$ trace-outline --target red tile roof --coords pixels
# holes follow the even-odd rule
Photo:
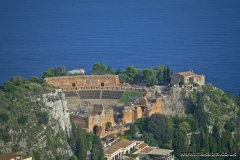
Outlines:
[[[143,149],[138,153],[148,153],[154,149],[152,148],[148,147]]]

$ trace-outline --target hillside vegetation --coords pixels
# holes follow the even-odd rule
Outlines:
[[[169,117],[159,114],[153,114],[151,117],[138,119],[130,128],[129,133],[121,137],[123,139],[125,138],[139,140],[143,140],[151,146],[157,146],[161,148],[173,149],[176,159],[218,159],[223,160],[221,159],[239,158],[240,154],[240,111],[239,109],[240,95],[234,98],[229,91],[225,92],[209,84],[204,85],[206,86],[202,86],[202,91],[193,90],[188,97],[185,97],[185,101],[188,102],[186,108],[185,115],[180,117],[176,116]],[[229,155],[211,157],[205,156],[192,156],[187,157],[182,155],[187,152],[196,153],[196,152],[207,153],[226,153]],[[142,138],[137,138],[132,137],[138,133],[142,133]]]
[[[60,122],[60,118],[55,119],[52,112],[56,112],[58,109],[57,116],[60,116],[63,108],[61,108],[64,103],[64,97],[62,97],[62,93],[54,93],[56,88],[47,84],[42,78],[34,77],[28,80],[19,76],[9,79],[0,89],[0,154],[8,152],[22,153],[26,155],[33,156],[35,160],[68,160],[85,159],[87,155],[87,151],[91,149],[92,153],[94,154],[93,159],[103,158],[103,152],[101,146],[100,138],[92,133],[87,133],[80,128],[73,125],[69,122],[63,121]],[[66,127],[73,130],[69,133],[63,130],[62,125],[70,125]],[[50,103],[56,109],[53,109],[46,103]],[[43,94],[45,95],[45,99],[43,99]],[[49,92],[53,92],[50,95]]]
[[[55,156],[59,154],[66,158],[71,154],[71,150],[66,146],[67,142],[67,137],[55,119],[49,116],[49,113],[44,103],[40,100],[43,93],[53,91],[55,88],[47,85],[44,80],[36,77],[33,77],[29,80],[23,78],[19,76],[13,78],[2,86],[0,90],[0,101],[1,105],[0,110],[0,124],[1,122],[0,131],[0,141],[1,145],[0,151],[3,153],[11,151],[14,152],[21,152],[31,156],[34,152],[38,152],[42,158],[46,159],[50,159]],[[67,152],[60,153],[63,149]]]

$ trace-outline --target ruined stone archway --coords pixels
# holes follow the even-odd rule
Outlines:
[[[142,106],[140,106],[142,111],[142,118],[147,118],[149,113],[148,114],[148,109],[146,107]]]
[[[93,133],[100,136],[101,132],[101,127],[100,127],[96,125],[93,127]]]

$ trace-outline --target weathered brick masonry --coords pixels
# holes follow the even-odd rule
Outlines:
[[[84,89],[87,87],[89,88],[87,89],[101,89],[101,87],[114,86],[120,84],[119,78],[118,75],[89,75],[87,76],[67,76],[57,77],[45,78],[46,82],[60,88],[65,92]]]
[[[148,92],[146,96],[137,100],[136,102],[132,103],[128,103],[124,108],[121,113],[117,113],[112,109],[105,110],[103,105],[93,105],[93,109],[90,113],[76,114],[71,114],[72,119],[74,123],[81,126],[87,130],[99,135],[99,136],[103,137],[109,134],[106,130],[106,123],[111,121],[112,126],[116,126],[117,122],[119,124],[134,123],[137,119],[141,118],[148,117],[155,113],[162,113],[162,99],[160,98],[154,99],[148,98],[152,95]],[[76,94],[76,92],[71,92],[78,90],[111,90],[116,92],[120,90],[127,91],[125,90],[132,91],[146,92],[149,90],[145,87],[135,87],[120,85],[119,78],[117,75],[92,75],[88,76],[67,76],[59,77],[45,78],[46,82],[62,89],[64,92]]]

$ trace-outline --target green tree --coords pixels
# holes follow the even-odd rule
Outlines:
[[[119,69],[116,71],[116,75],[123,74],[125,72],[123,70]]]
[[[138,72],[136,68],[133,66],[128,66],[125,71],[125,73],[127,76],[127,82],[132,83],[136,82],[135,81],[135,78]]]
[[[137,135],[135,134],[139,133],[139,130],[136,125],[131,125],[129,130],[128,133],[132,136]]]
[[[216,143],[213,142],[213,139],[211,133],[209,136],[209,151],[213,153],[214,151],[216,154],[217,150],[217,146]]]
[[[192,134],[191,137],[190,145],[189,148],[193,148],[191,150],[191,152],[194,152],[192,153],[196,152],[196,145],[195,138],[195,134]]]
[[[167,82],[168,80],[167,67],[164,66],[164,82]]]
[[[232,121],[227,121],[225,125],[224,124],[224,129],[230,131],[231,132],[235,131],[236,127]]]
[[[12,152],[16,153],[16,152],[20,151],[20,147],[19,144],[14,144],[16,145],[12,146]]]
[[[41,160],[41,156],[40,152],[36,151],[33,152],[34,158],[36,160]]]
[[[187,151],[190,153],[196,153],[196,145],[195,138],[195,134],[192,134],[191,137],[191,141],[189,142],[191,142],[189,147]],[[198,157],[184,157],[188,160],[197,160],[200,158]]]
[[[61,156],[59,155],[57,155],[56,158],[56,160],[62,160]]]
[[[15,76],[17,77],[13,77],[10,79],[10,83],[11,82],[16,86],[23,86],[23,84],[27,82],[27,79],[24,78],[20,76]]]
[[[140,133],[143,133],[143,131],[147,131],[147,126],[148,128],[147,124],[148,126],[148,119],[146,118],[141,118],[137,119],[134,123],[134,125],[136,125],[139,130]]]
[[[93,138],[94,134],[91,132],[87,132],[86,135],[86,143],[87,149],[90,149],[92,145]]]
[[[49,117],[47,113],[45,112],[40,112],[36,113],[36,115],[38,119],[38,124],[40,125],[44,124],[45,125],[48,123]]]
[[[225,94],[229,99],[232,99],[233,98],[232,93],[231,91],[226,91]]]
[[[7,134],[3,134],[5,135],[2,135],[2,140],[3,138],[4,143],[7,143],[11,141],[11,136]]]
[[[77,160],[77,157],[75,156],[71,156],[69,160]]]
[[[161,139],[162,141],[162,142],[166,143],[170,138],[170,125],[168,121],[168,118],[164,115],[158,113],[151,115],[151,117],[149,118],[148,125],[148,129],[152,134],[153,132],[154,137],[157,139]]]
[[[114,75],[115,74],[115,70],[113,68],[109,67],[107,69],[107,74],[113,74]]]
[[[107,73],[106,65],[102,62],[97,62],[99,63],[95,63],[91,71],[93,75],[103,75]]]
[[[178,129],[185,130],[187,132],[188,132],[192,129],[191,128],[188,122],[184,121],[184,122],[179,123],[178,127],[180,128]]]
[[[154,140],[154,135],[152,133],[148,132],[143,132],[142,137],[143,141],[146,143],[151,146],[157,146],[157,143],[155,139]]]
[[[183,152],[186,152],[187,150],[187,141],[186,132],[182,130],[178,129],[174,129],[173,136],[173,144],[172,144],[174,152],[177,158],[181,160],[182,159],[184,158],[179,155]]]
[[[204,153],[209,152],[209,136],[208,131],[206,134],[205,132],[203,143],[202,152],[206,152]]]
[[[169,66],[167,66],[167,82],[170,83],[171,81],[171,71]]]
[[[28,120],[28,116],[27,115],[23,115],[19,117],[18,120],[18,124],[26,124]]]
[[[44,73],[43,71],[42,78],[53,77],[54,77],[53,69],[52,68],[48,68]]]
[[[77,157],[75,156],[71,156],[69,160],[77,160]]]
[[[4,123],[8,121],[9,119],[9,117],[7,113],[0,113],[0,122],[3,122]]]
[[[107,122],[105,125],[107,130],[109,131],[112,126],[112,123],[111,122]]]
[[[222,135],[221,141],[222,139],[221,143],[222,147],[222,151],[226,153],[231,153],[233,151],[232,148],[233,142],[232,137],[232,133],[231,132],[227,130],[228,131],[225,131]]]
[[[77,134],[76,141],[76,150],[75,155],[76,155],[78,159],[86,159],[86,148],[85,144],[87,143],[85,141],[85,137],[84,133],[80,127],[76,128],[76,133],[74,134]]]
[[[95,135],[94,134],[93,141],[93,146],[91,151],[92,157],[93,160],[102,160],[104,157],[104,155],[101,142],[99,136]]]
[[[121,83],[127,83],[128,81],[128,76],[125,74],[119,74],[119,79]]]
[[[69,73],[66,72],[66,67],[64,66],[58,66],[60,67],[55,67],[53,70],[54,77],[55,76],[65,76]]]
[[[155,69],[156,74],[156,78],[157,78],[159,84],[162,82],[164,82],[164,67],[166,66],[162,65],[158,65]]]
[[[5,92],[9,92],[13,93],[17,90],[17,86],[14,85],[13,82],[9,82],[9,81],[3,84],[5,85],[3,87]]]
[[[155,74],[153,70],[150,68],[146,68],[148,69],[144,69],[142,73],[143,73],[143,78],[142,76],[143,82],[143,84],[148,87],[151,86],[155,85],[157,83],[157,79]]]

